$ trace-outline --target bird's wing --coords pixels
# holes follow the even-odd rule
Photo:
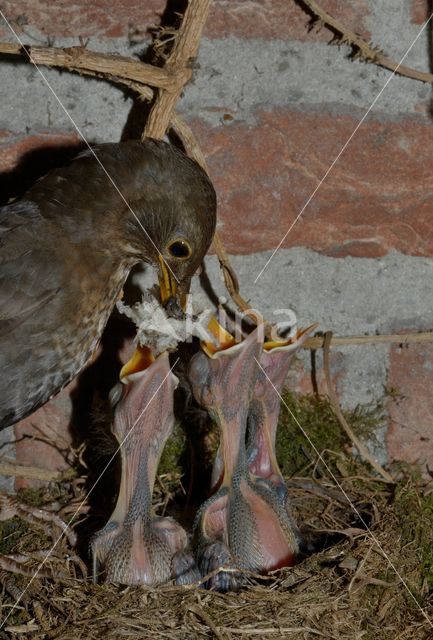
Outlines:
[[[37,206],[34,203],[24,201],[0,208],[0,337],[30,318],[56,297],[60,289],[50,269],[50,262],[44,235],[44,221]]]

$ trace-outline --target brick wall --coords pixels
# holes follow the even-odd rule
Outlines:
[[[294,0],[215,0],[205,31],[195,76],[178,106],[203,146],[218,193],[220,232],[239,272],[243,290],[253,305],[271,315],[274,309],[292,305],[302,324],[314,321],[338,334],[350,334],[430,329],[433,232],[432,200],[433,146],[430,86],[395,76],[379,96],[391,73],[378,67],[347,59],[348,49],[328,45],[331,34],[325,27],[318,33],[307,29],[308,17]],[[377,400],[388,387],[398,392],[399,400],[389,399],[389,420],[378,433],[382,443],[381,460],[410,460],[433,465],[433,442],[431,434],[433,345],[420,347],[352,347],[333,352],[333,367],[339,393],[345,407]],[[60,151],[75,149],[79,137],[34,68],[2,60],[0,67],[1,104],[0,119],[0,196],[2,200],[23,190],[23,185],[60,160]],[[56,45],[77,45],[79,36],[89,39],[88,47],[130,55],[144,50],[147,26],[157,23],[166,3],[162,0],[84,1],[17,0],[3,3],[3,10],[25,42],[36,43],[54,39]],[[395,4],[392,0],[319,0],[322,6],[346,25],[381,47],[398,61],[415,38],[428,12],[428,1],[418,0]],[[89,141],[119,140],[126,126],[132,103],[118,90],[101,82],[44,69],[47,78]],[[67,438],[69,395],[65,394],[26,423],[47,424]],[[372,104],[372,108],[257,284],[253,281]],[[47,449],[35,454],[28,439],[15,446],[17,461],[57,467],[60,460]],[[411,50],[404,64],[429,71],[428,29]],[[300,390],[311,390],[308,355],[303,356],[292,379]],[[213,258],[207,266],[218,289],[221,281]],[[12,40],[9,30],[0,25],[0,38]],[[1,438],[12,438],[10,429]]]

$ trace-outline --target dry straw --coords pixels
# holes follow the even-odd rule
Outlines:
[[[226,640],[237,638],[272,638],[360,640],[370,638],[402,640],[431,638],[431,627],[408,600],[406,590],[395,578],[385,558],[353,520],[353,513],[344,508],[325,474],[319,476],[317,462],[312,466],[310,479],[291,479],[290,484],[296,515],[305,528],[318,535],[337,536],[337,545],[312,555],[296,567],[265,579],[249,575],[250,586],[238,594],[215,594],[192,588],[165,587],[156,589],[92,585],[86,578],[86,570],[67,538],[45,564],[44,571],[31,585],[4,631],[12,638],[53,639],[145,638],[162,639],[216,638]],[[180,138],[187,153],[206,169],[205,159],[189,126],[174,110],[184,85],[189,81],[211,0],[190,0],[177,30],[161,31],[154,44],[165,59],[163,67],[146,64],[130,58],[93,52],[83,46],[60,48],[0,43],[0,53],[23,57],[36,64],[57,67],[84,75],[102,78],[133,90],[152,107],[142,135],[162,138],[170,128]],[[433,342],[433,332],[395,335],[334,337],[329,333],[306,340],[305,347],[312,349],[324,348],[326,376],[331,400],[345,432],[362,455],[382,477],[382,483],[364,467],[345,454],[328,452],[340,473],[339,480],[358,509],[370,518],[370,526],[382,548],[398,567],[422,602],[427,613],[433,616],[433,603],[425,594],[417,542],[404,541],[399,517],[393,502],[393,478],[371,459],[341,413],[329,374],[329,348],[333,346],[387,343],[408,344]],[[26,585],[15,574],[31,575],[43,555],[43,544],[56,537],[61,523],[57,520],[42,523],[36,518],[7,557],[1,556],[0,581],[3,586],[2,610],[5,616]],[[318,26],[326,25],[337,37],[339,42],[350,44],[356,56],[417,80],[433,82],[433,75],[398,65],[326,12],[314,0],[301,0]],[[51,508],[66,518],[83,499],[83,486],[79,479],[54,477],[32,467],[26,468],[3,461],[0,472],[54,481],[66,480],[71,493]],[[213,241],[229,293],[238,308],[244,310],[249,306],[240,294],[238,281],[218,234]],[[410,489],[418,496],[416,485]],[[164,54],[168,42],[171,50]]]

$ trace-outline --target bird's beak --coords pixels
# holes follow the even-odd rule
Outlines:
[[[293,338],[289,338],[285,340],[267,341],[264,343],[263,347],[265,351],[270,351],[276,349],[284,349],[289,346],[298,347],[302,345],[305,340],[312,331],[316,329],[320,325],[317,323],[315,323],[303,329],[298,329],[295,336]]]
[[[177,282],[173,274],[170,270],[168,266],[161,255],[159,255],[160,270],[159,273],[159,282],[161,303],[165,306],[170,299],[176,298],[177,286]]]
[[[232,347],[236,342],[235,338],[227,331],[222,327],[215,316],[211,316],[207,328],[208,332],[216,339],[217,344],[211,341],[202,341],[201,345],[204,352],[211,358],[216,353]]]
[[[191,277],[186,277],[178,284],[176,294],[176,298],[181,309],[185,311],[187,307],[187,302],[191,284]]]
[[[155,358],[148,347],[138,345],[129,361],[121,369],[119,377],[122,382],[125,382],[128,376],[146,369],[155,361]]]

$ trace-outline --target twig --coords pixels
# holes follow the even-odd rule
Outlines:
[[[353,589],[353,587],[355,583],[359,578],[362,573],[362,571],[370,555],[372,550],[372,549],[373,544],[367,551],[367,552],[359,564],[355,572],[352,577],[348,586],[348,592],[350,593]]]
[[[312,13],[338,36],[342,36],[339,41],[339,44],[346,44],[350,46],[355,47],[357,51],[353,58],[360,58],[365,61],[372,63],[390,70],[399,75],[424,82],[433,83],[433,73],[423,72],[401,64],[384,55],[380,49],[368,43],[360,36],[346,27],[322,8],[315,0],[302,0],[302,3],[306,5]]]
[[[71,547],[75,546],[77,541],[77,537],[74,531],[55,513],[50,512],[43,509],[22,503],[10,496],[4,495],[0,495],[0,520],[4,521],[17,516],[28,522],[39,525],[48,535],[48,527],[54,525],[64,533]]]
[[[186,153],[192,158],[208,173],[207,163],[199,145],[191,129],[181,117],[174,112],[171,114],[171,121],[170,123],[173,130],[180,139],[184,147]]]
[[[8,571],[1,569],[0,572],[0,583],[13,598],[15,601],[20,600],[18,601],[24,600],[23,604],[28,605],[29,598],[15,583],[11,577]]]
[[[359,454],[369,463],[384,480],[390,483],[394,483],[392,476],[386,471],[382,467],[370,454],[368,450],[363,443],[359,440],[346,420],[341,410],[338,399],[332,381],[330,369],[329,354],[330,344],[332,337],[332,332],[326,332],[324,336],[323,351],[323,366],[328,393],[332,407],[343,429],[351,441],[358,450]]]
[[[26,56],[31,61],[39,65],[46,65],[56,67],[66,68],[71,71],[99,73],[106,78],[118,78],[169,90],[178,86],[178,79],[167,70],[163,69],[122,56],[91,51],[82,46],[62,48],[35,46],[4,43],[0,43],[0,54]]]
[[[164,67],[169,76],[176,77],[178,83],[173,87],[160,87],[159,92],[148,118],[142,137],[162,138],[165,134],[168,127],[173,110],[184,86],[192,76],[192,70],[189,65],[192,59],[196,57],[202,32],[209,9],[211,0],[190,0],[186,9],[182,22],[175,39],[173,48]]]
[[[6,555],[0,554],[0,569],[5,572],[23,575],[28,577],[32,577],[35,572],[35,567],[28,566],[21,562],[18,562]],[[42,569],[38,571],[38,578],[47,579],[51,579],[53,575],[50,569]]]
[[[262,636],[275,634],[281,636],[281,634],[297,634],[301,633],[303,634],[307,633],[321,637],[325,637],[329,639],[335,639],[335,636],[327,635],[316,629],[307,626],[293,627],[285,627],[277,626],[279,627],[265,628],[255,628],[249,627],[245,628],[223,627],[219,627],[220,631],[226,631],[233,634],[246,635],[255,635]]]
[[[188,610],[193,613],[206,624],[213,633],[218,640],[227,640],[228,636],[224,633],[220,633],[220,628],[216,625],[212,619],[206,612],[203,608],[197,605],[189,605]]]
[[[433,343],[433,331],[429,332],[397,334],[390,334],[366,336],[350,336],[334,337],[331,332],[330,346],[342,346],[372,344],[399,344],[403,345],[422,343]],[[325,336],[314,336],[306,340],[302,346],[305,349],[316,349],[323,348],[325,343]]]
[[[288,488],[295,489],[299,489],[327,499],[341,502],[347,505],[347,498],[340,491],[326,487],[314,481],[303,478],[292,478],[288,479],[285,479],[285,483]]]

